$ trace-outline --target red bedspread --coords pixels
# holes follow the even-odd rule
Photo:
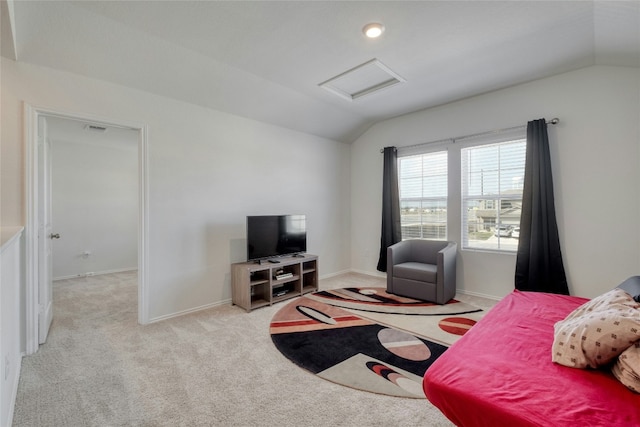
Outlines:
[[[554,364],[551,360],[554,323],[564,318],[575,308],[587,301],[581,298],[551,294],[515,291],[497,304],[485,317],[439,358],[425,373],[423,387],[427,398],[453,422],[460,426],[640,426],[640,395],[632,392],[614,378],[609,370],[581,370]]]

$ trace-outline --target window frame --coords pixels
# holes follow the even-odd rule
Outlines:
[[[474,200],[493,201],[493,208],[497,211],[496,220],[492,226],[492,232],[495,236],[496,225],[513,225],[513,228],[518,227],[520,222],[522,201],[522,188],[518,195],[505,193],[500,184],[498,194],[469,194],[465,184],[465,177],[464,154],[465,150],[490,146],[496,146],[513,143],[524,144],[524,150],[522,161],[522,185],[524,185],[524,175],[526,160],[526,128],[520,128],[509,131],[501,132],[464,142],[460,147],[460,172],[461,176],[460,187],[460,199],[461,203],[460,220],[461,229],[460,244],[462,250],[473,251],[485,251],[516,255],[518,243],[511,240],[505,241],[505,247],[502,242],[505,237],[497,235],[497,247],[481,245],[470,245],[468,237],[469,233],[468,212],[466,208],[468,202]],[[506,210],[502,208],[503,202],[520,202],[520,214],[518,220],[518,225],[512,224],[506,224],[500,220],[500,212]],[[500,172],[506,168],[497,167],[496,171]],[[508,243],[515,243],[514,247]]]
[[[464,232],[466,225],[464,216],[462,150],[466,148],[475,147],[517,140],[526,140],[526,126],[522,126],[488,133],[483,133],[465,137],[444,139],[430,143],[413,145],[401,147],[397,147],[398,164],[399,170],[398,183],[400,187],[400,159],[408,156],[421,155],[442,151],[447,151],[447,203],[446,240],[456,241],[461,252],[487,252],[514,256],[518,250],[507,250],[499,248],[469,246]],[[521,194],[518,200],[522,200]],[[503,196],[504,201],[508,199]]]

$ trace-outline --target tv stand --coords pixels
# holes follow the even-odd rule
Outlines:
[[[248,312],[256,308],[270,305],[274,303],[306,294],[318,290],[318,256],[306,254],[301,257],[297,256],[281,257],[276,264],[257,262],[245,262],[232,264],[232,303],[243,308]],[[280,274],[275,275],[278,270],[283,270]]]
[[[264,263],[274,263],[272,264],[280,263],[280,261],[273,259],[261,259],[253,261],[253,263],[262,265]]]

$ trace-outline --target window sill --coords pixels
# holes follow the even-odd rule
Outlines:
[[[488,253],[493,254],[506,255],[515,256],[517,255],[517,251],[506,250],[496,249],[483,248],[463,247],[460,252]]]

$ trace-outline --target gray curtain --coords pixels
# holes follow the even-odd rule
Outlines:
[[[569,295],[568,287],[562,258],[555,212],[551,166],[546,119],[541,119],[528,122],[527,129],[527,143],[520,232],[515,273],[515,288],[519,290],[545,292]]]
[[[392,245],[402,240],[401,232],[401,228],[397,166],[397,152],[395,147],[384,147],[383,191],[382,224],[380,253],[377,268],[378,271],[386,272],[387,268],[387,248]]]

